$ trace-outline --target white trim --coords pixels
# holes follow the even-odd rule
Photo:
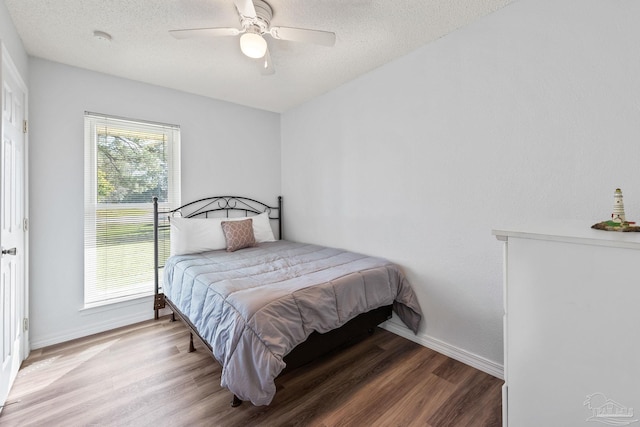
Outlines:
[[[119,299],[104,301],[92,304],[86,304],[78,310],[81,316],[85,316],[103,312],[116,310],[125,307],[143,304],[147,306],[151,304],[149,297],[154,295],[153,289],[144,295],[130,296],[123,297]],[[152,287],[153,283],[151,283]]]
[[[80,327],[66,330],[66,331],[42,337],[31,342],[32,349],[37,349],[84,337],[118,328],[153,319],[155,314],[152,308],[153,297],[148,297],[139,300],[140,305],[144,305],[147,309],[130,314],[114,316],[113,318],[102,322],[88,322]],[[100,314],[98,312],[93,314]]]
[[[29,98],[28,87],[13,60],[4,42],[0,40],[1,51],[0,56],[0,83],[4,85],[4,80],[2,67],[6,67],[10,74],[16,81],[24,96],[24,114],[23,118],[28,124],[29,118]],[[30,247],[29,226],[24,230],[24,273],[23,271],[24,282],[22,315],[23,319],[29,319],[30,296],[29,275],[30,267],[29,258]],[[23,192],[23,220],[29,225],[29,147],[29,130],[24,134],[23,183],[24,187]],[[30,330],[23,328],[23,343],[21,351],[21,361],[25,360],[30,354]],[[2,120],[0,116],[0,137],[2,137]],[[2,96],[0,92],[0,102],[2,102]]]
[[[472,367],[482,371],[497,378],[503,379],[504,373],[503,366],[497,363],[463,349],[452,345],[433,337],[422,335],[416,335],[410,330],[404,326],[399,324],[392,319],[382,324],[382,328],[445,355]]]
[[[101,120],[110,119],[119,120],[127,122],[131,122],[144,123],[153,126],[161,126],[171,128],[180,129],[180,125],[147,120],[138,119],[134,119],[126,117],[105,114],[87,111],[85,111],[85,115],[94,117]]]
[[[23,319],[19,319],[22,337],[20,348],[14,356],[18,366],[30,355],[30,333],[29,328],[24,329],[25,321],[28,326],[30,300],[29,289],[29,227],[23,230],[23,269],[22,273],[23,279],[22,299],[20,303],[20,314]],[[0,38],[0,103],[3,102],[2,88],[5,82],[5,72],[14,79],[23,96],[23,119],[28,125],[29,115],[29,94],[28,87],[22,75],[16,66],[3,40]],[[23,185],[22,204],[23,217],[20,222],[24,225],[28,224],[29,212],[29,132],[24,132],[23,149],[22,181]],[[0,391],[0,413],[19,370],[17,368],[8,382],[8,389]],[[0,117],[0,138],[4,138],[3,119]],[[2,109],[0,105],[0,114]]]
[[[380,325],[384,329],[445,355],[500,379],[504,378],[502,365],[432,337],[422,335],[418,336],[404,326],[397,323],[392,319]],[[87,328],[83,327],[70,330],[63,333],[48,336],[32,342],[32,349],[37,349],[106,331],[144,321],[154,319],[154,311],[146,311],[126,316],[119,316],[115,319],[92,325]],[[150,304],[149,299],[145,298],[139,301],[146,305]]]

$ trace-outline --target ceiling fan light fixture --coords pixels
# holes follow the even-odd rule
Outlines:
[[[267,48],[267,42],[261,35],[254,32],[247,32],[242,34],[240,38],[240,46],[242,53],[251,58],[257,59],[262,58],[266,54]]]

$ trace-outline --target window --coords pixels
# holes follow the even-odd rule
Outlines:
[[[154,294],[153,211],[152,197],[157,195],[160,206],[169,208],[178,207],[180,200],[180,157],[180,132],[178,126],[136,121],[85,112],[85,230],[84,234],[85,252],[85,275],[84,304],[88,307],[126,300]]]

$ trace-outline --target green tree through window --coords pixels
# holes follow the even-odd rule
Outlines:
[[[146,134],[138,135],[110,130],[108,135],[106,128],[103,132],[99,129],[97,137],[98,203],[141,203],[148,202],[152,196],[158,196],[160,201],[167,201],[168,173],[166,154],[166,142],[163,134]]]

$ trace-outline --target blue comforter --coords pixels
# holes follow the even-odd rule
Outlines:
[[[359,314],[381,306],[394,304],[394,309],[407,326],[416,332],[421,318],[421,311],[414,292],[397,266],[386,260],[337,249],[286,241],[276,241],[233,252],[219,251],[171,257],[165,265],[164,280],[164,294],[193,324],[205,340],[211,345],[215,357],[222,366],[221,384],[243,400],[247,400],[256,405],[268,405],[275,395],[275,379],[285,366],[282,358],[315,331],[322,333],[339,327]]]

